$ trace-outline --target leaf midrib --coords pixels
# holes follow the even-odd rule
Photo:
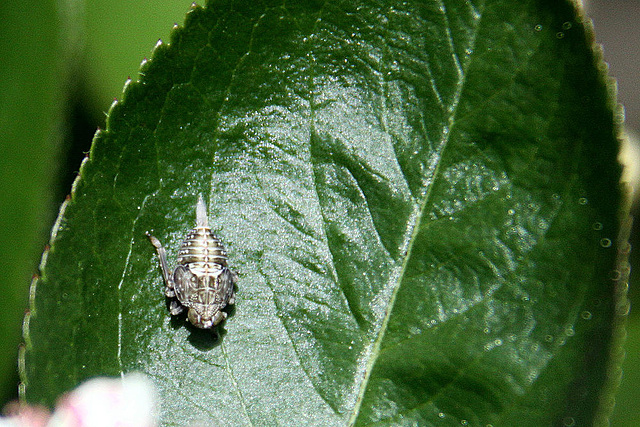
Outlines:
[[[411,222],[412,233],[405,246],[406,252],[399,274],[389,283],[395,282],[380,329],[371,349],[366,365],[364,378],[361,382],[354,407],[348,425],[353,427],[357,421],[373,368],[380,354],[381,345],[385,335],[398,292],[407,268],[417,236],[421,229],[419,225],[424,217],[425,209],[431,197],[442,162],[443,154],[449,142],[463,89],[472,55],[469,55],[467,62],[462,65],[454,49],[454,43],[449,30],[447,12],[442,0],[439,0],[447,25],[448,38],[459,72],[459,79],[450,109],[450,115],[441,140],[436,151],[439,155],[439,160],[436,165],[431,176],[430,184]],[[484,2],[477,14],[476,27],[471,39],[470,48],[473,53],[483,15],[484,7]]]

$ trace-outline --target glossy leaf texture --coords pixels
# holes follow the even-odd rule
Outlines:
[[[51,404],[58,395],[89,376],[145,371],[160,389],[162,424],[251,425],[586,425],[606,416],[612,367],[625,273],[616,268],[621,202],[613,94],[588,23],[569,1],[430,0],[426,1],[248,2],[219,1],[193,9],[167,45],[159,45],[137,81],[126,86],[122,101],[110,109],[106,130],[99,132],[53,234],[51,247],[32,290],[32,310],[25,320],[24,382],[28,401]],[[198,330],[168,314],[158,262],[144,232],[153,231],[174,259],[184,234],[194,225],[196,194],[206,194],[211,222],[227,246],[231,266],[239,272],[236,307],[218,333]]]

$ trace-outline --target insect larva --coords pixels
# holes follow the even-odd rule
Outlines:
[[[196,227],[188,232],[178,253],[177,264],[172,275],[168,265],[166,251],[158,239],[150,234],[146,233],[157,252],[166,286],[165,295],[170,298],[174,298],[170,304],[170,311],[173,316],[181,313],[184,309],[188,309],[188,319],[196,327],[206,329],[217,325],[228,316],[223,310],[228,305],[233,305],[235,301],[235,293],[234,288],[238,276],[227,267],[227,254],[221,242],[212,232],[208,224],[207,211],[202,195],[199,195],[196,207]]]

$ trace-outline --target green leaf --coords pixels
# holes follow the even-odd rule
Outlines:
[[[37,267],[38,257],[47,238],[47,229],[53,221],[55,209],[52,202],[52,187],[56,180],[54,162],[62,137],[63,105],[62,86],[67,82],[69,69],[63,61],[74,52],[75,29],[72,18],[76,8],[70,4],[59,4],[52,0],[44,0],[35,7],[26,7],[23,1],[6,0],[0,3],[0,56],[3,62],[0,72],[0,207],[0,269],[2,273],[0,307],[0,406],[4,406],[5,399],[13,399],[17,389],[17,362],[21,321],[26,307],[30,279]]]
[[[28,401],[51,404],[59,394],[89,377],[139,370],[148,373],[159,387],[163,424],[180,425],[199,420],[208,425],[582,425],[602,422],[608,414],[620,321],[615,308],[625,306],[620,291],[627,272],[616,269],[621,201],[613,98],[598,51],[594,54],[590,23],[567,1],[445,1],[212,3],[189,12],[184,27],[173,32],[170,45],[160,45],[108,117],[107,128],[98,135],[56,227],[27,320],[24,380]],[[152,230],[174,258],[185,233],[193,226],[196,194],[205,193],[214,230],[225,240],[232,268],[240,271],[236,306],[218,334],[197,329],[168,315],[158,262],[144,232]]]
[[[84,2],[86,31],[86,43],[85,54],[88,59],[85,64],[87,73],[88,89],[96,99],[90,100],[100,114],[107,108],[115,95],[121,93],[123,79],[127,76],[135,76],[142,57],[150,55],[150,48],[159,39],[168,40],[172,22],[181,22],[192,0],[155,0],[151,3],[146,1],[134,2],[127,0],[92,0]]]
[[[640,423],[640,413],[637,407],[637,403],[640,398],[640,390],[638,390],[637,385],[640,381],[640,373],[638,367],[640,364],[640,322],[637,316],[632,315],[629,319],[626,330],[627,334],[625,344],[625,354],[624,363],[622,367],[624,374],[616,400],[615,410],[611,417],[611,425],[623,427],[632,427]]]

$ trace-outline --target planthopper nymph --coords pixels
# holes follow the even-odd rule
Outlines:
[[[177,265],[172,274],[169,268],[166,251],[159,240],[148,232],[146,233],[157,252],[166,286],[165,295],[170,298],[176,298],[170,301],[170,311],[172,315],[177,315],[187,308],[189,321],[198,328],[207,329],[217,325],[228,316],[223,310],[228,305],[233,305],[235,301],[235,295],[234,286],[237,281],[237,274],[229,269],[227,265],[227,254],[221,242],[212,232],[208,224],[207,209],[201,194],[196,206],[196,226],[186,236],[178,253]]]

